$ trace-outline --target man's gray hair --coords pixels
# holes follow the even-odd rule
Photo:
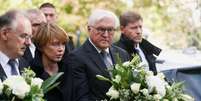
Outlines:
[[[25,17],[23,12],[19,10],[11,10],[7,12],[1,16],[0,17],[0,29],[4,27],[9,27],[15,30],[15,29],[17,26],[16,20],[22,17]]]
[[[27,9],[29,10],[25,10],[25,16],[30,20],[31,20],[31,16],[30,18],[31,14],[35,14],[39,16],[44,16],[45,19],[45,16],[42,11],[41,11],[38,9]]]
[[[117,28],[119,25],[119,20],[117,16],[112,12],[107,10],[101,9],[96,9],[92,11],[92,13],[89,17],[88,22],[88,26],[94,26],[96,23],[97,22],[101,20],[106,17],[113,18],[115,22],[115,26],[113,27]]]

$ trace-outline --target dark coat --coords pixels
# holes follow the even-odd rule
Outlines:
[[[74,101],[95,101],[107,98],[106,95],[106,93],[111,86],[111,84],[107,82],[99,80],[96,77],[96,75],[101,75],[110,78],[109,73],[107,70],[106,66],[101,58],[100,54],[97,51],[93,45],[87,40],[80,48],[76,49],[71,53],[69,54],[66,64],[69,68],[73,68],[73,81],[74,95]],[[111,57],[114,65],[116,62],[116,54],[120,54],[119,55],[123,62],[124,61],[128,61],[129,57],[127,52],[115,46],[111,46],[109,49]]]
[[[159,53],[160,55],[161,49],[155,46],[146,40],[144,39],[142,39],[142,41],[139,45],[140,48],[143,52],[147,61],[148,61],[149,67],[149,69],[155,73],[155,75],[157,71],[156,69],[155,60],[156,62],[156,57],[153,55],[157,55],[158,57]],[[130,56],[130,59],[132,59],[132,54],[136,54],[136,51],[134,50],[133,43],[132,41],[128,39],[124,36],[122,35],[120,38],[120,40],[114,44],[116,45],[127,51]]]
[[[70,100],[64,100],[64,97],[71,97],[71,95],[70,94],[66,94],[65,96],[63,95],[64,89],[67,89],[65,88],[64,87],[64,75],[63,75],[56,81],[61,83],[59,84],[60,85],[56,87],[51,90],[45,94],[45,99],[48,101],[72,101]],[[37,50],[36,49],[37,53],[38,54],[36,54],[34,59],[31,64],[31,67],[36,74],[36,77],[38,77],[44,80],[45,80],[51,76],[44,70],[44,67],[42,63],[41,53]],[[62,68],[63,60],[62,61],[58,63],[59,67],[59,72],[64,72],[64,68]],[[71,86],[71,82],[67,83],[69,84],[67,90],[70,90],[69,92],[71,92],[72,84]]]

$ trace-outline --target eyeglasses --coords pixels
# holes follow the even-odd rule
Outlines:
[[[117,30],[111,27],[110,29],[110,27],[106,28],[102,27],[96,27],[98,28],[91,26],[89,26],[97,30],[97,32],[101,34],[105,34],[106,32],[110,34],[112,34]]]
[[[18,36],[21,37],[19,38],[26,39],[27,40],[32,38],[32,35],[22,34]]]

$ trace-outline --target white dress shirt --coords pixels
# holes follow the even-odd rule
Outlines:
[[[139,49],[139,54],[141,58],[142,62],[144,65],[145,70],[149,70],[148,60],[147,62],[145,55],[141,49],[140,50],[139,43],[136,48],[138,51]]]
[[[11,76],[11,66],[8,64],[9,58],[7,55],[0,51],[0,63],[7,77]],[[16,59],[17,63],[16,61],[15,67],[19,76],[20,72],[19,74],[19,69],[18,66],[19,68],[19,63],[18,59]]]
[[[29,47],[29,48],[31,52],[31,54],[33,58],[35,57],[35,53],[36,47],[32,42]]]

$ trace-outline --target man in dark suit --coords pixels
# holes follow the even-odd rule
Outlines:
[[[27,62],[22,58],[20,58],[24,53],[27,45],[29,45],[31,41],[30,39],[32,35],[31,24],[29,20],[19,11],[18,11],[12,10],[14,11],[9,11],[4,14],[1,16],[0,17],[0,78],[2,81],[6,79],[8,76],[15,75],[20,75],[21,69],[28,66],[28,62]]]
[[[32,31],[33,37],[38,33],[36,33],[38,29],[38,28],[41,24],[42,23],[47,22],[45,16],[40,10],[36,9],[27,9],[25,13],[27,17],[30,21],[32,26]],[[31,43],[27,48],[23,56],[29,63],[31,63],[35,56],[36,48],[35,44],[32,42]]]
[[[115,28],[117,28],[117,24],[116,20],[117,18],[114,13],[111,12],[106,10],[95,10],[91,15],[89,18],[88,23],[88,27],[89,37],[85,42],[80,48],[76,49],[71,53],[70,53],[65,62],[64,67],[65,65],[69,66],[66,68],[73,68],[73,75],[74,95],[74,100],[77,101],[99,101],[103,99],[107,98],[106,93],[111,86],[111,84],[107,82],[96,79],[96,75],[101,75],[110,78],[110,73],[106,70],[109,68],[113,68],[113,66],[116,62],[117,56],[118,53],[122,61],[126,61],[130,58],[128,58],[128,53],[122,49],[112,45],[112,39],[115,32]],[[101,54],[107,54],[107,60],[105,55]]]
[[[137,13],[135,12],[130,11],[123,13],[120,17],[120,25],[121,33],[122,33],[119,41],[115,43],[118,46],[124,49],[129,53],[130,57],[131,58],[132,58],[132,54],[138,54],[140,57],[141,61],[145,64],[145,68],[146,70],[150,70],[154,72],[156,75],[157,70],[156,69],[155,63],[156,59],[155,55],[159,55],[161,51],[161,49],[155,46],[146,40],[142,38],[142,26],[143,20],[141,16]]]

